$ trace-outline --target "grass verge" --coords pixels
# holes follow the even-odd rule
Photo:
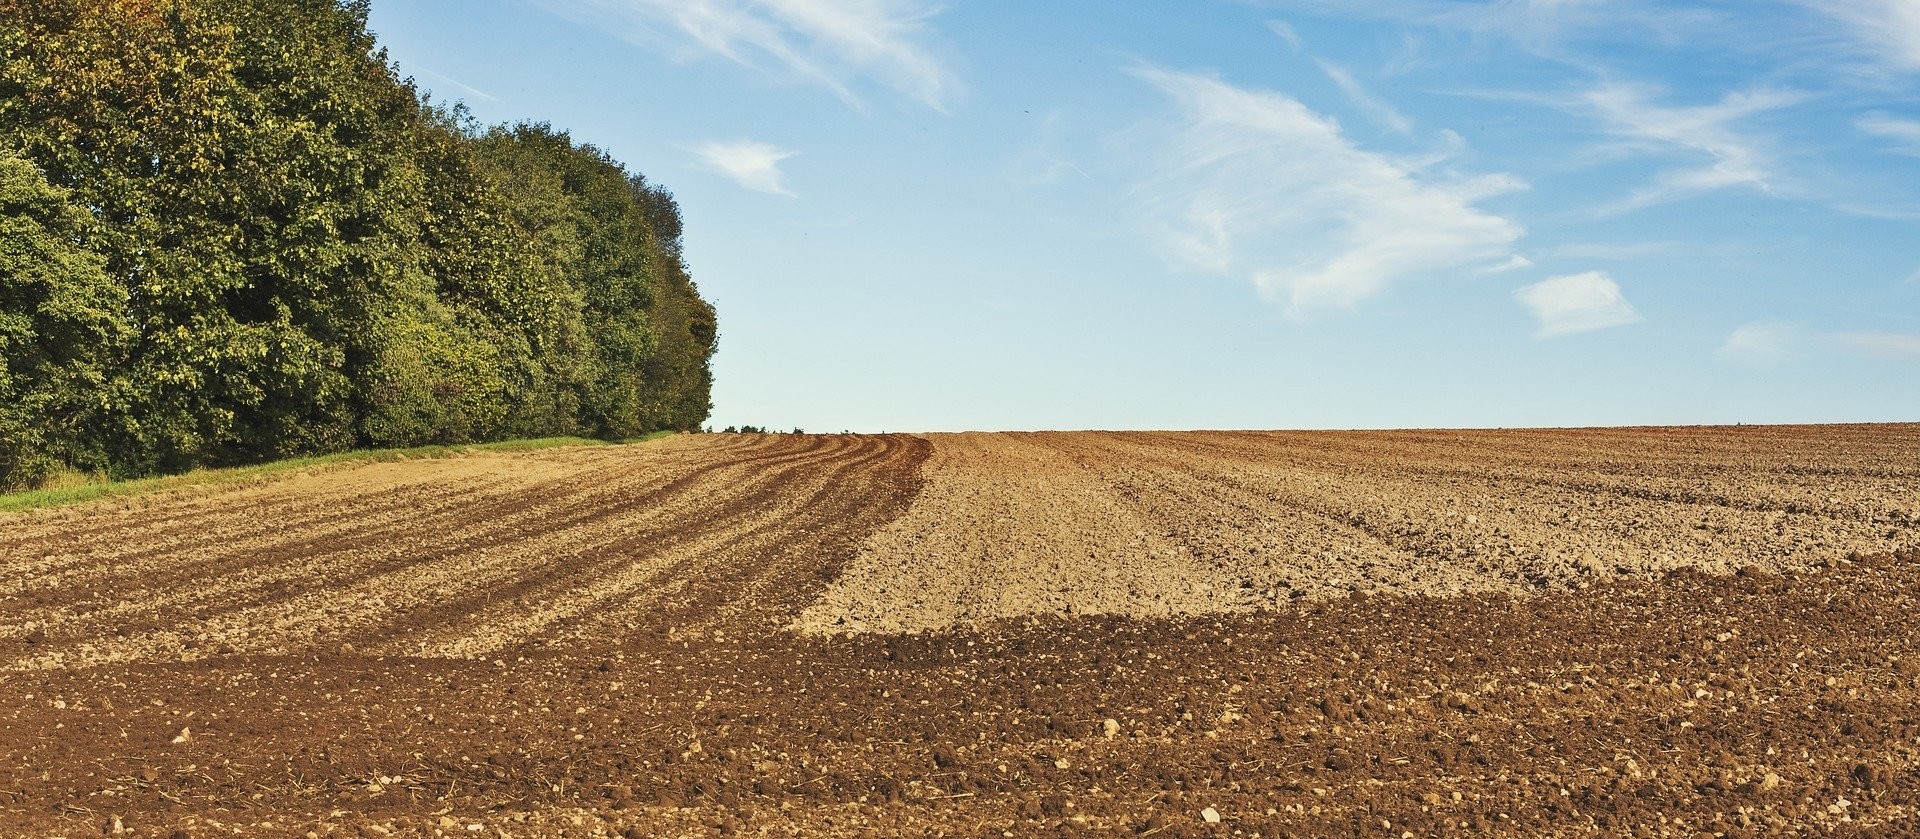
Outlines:
[[[188,487],[234,484],[290,471],[320,467],[454,456],[474,452],[520,452],[563,447],[610,445],[608,441],[574,437],[554,437],[469,444],[428,446],[398,449],[363,450],[295,458],[253,465],[195,470],[180,474],[116,481],[92,481],[71,485],[0,495],[0,512],[10,512],[65,505],[111,497],[131,496]],[[670,436],[676,432],[663,431],[619,442],[638,443]]]

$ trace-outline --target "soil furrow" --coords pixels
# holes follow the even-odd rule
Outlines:
[[[835,447],[805,459],[786,460],[771,468],[759,463],[738,465],[752,469],[746,476],[718,475],[711,488],[687,495],[701,500],[701,509],[652,523],[624,520],[590,556],[576,557],[556,573],[522,573],[502,588],[487,588],[439,603],[382,626],[388,637],[366,640],[368,648],[442,656],[476,656],[547,635],[581,614],[613,611],[616,602],[633,611],[644,611],[655,626],[672,625],[674,609],[650,609],[648,601],[633,602],[653,584],[686,576],[718,576],[712,554],[723,551],[754,555],[763,547],[755,538],[765,531],[789,532],[795,526],[792,512],[778,510],[773,502],[795,493],[795,484],[823,472],[836,476],[871,471],[871,465],[886,454],[884,445],[852,450]]]
[[[393,622],[409,591],[457,590],[495,578],[520,579],[530,571],[519,558],[529,556],[556,564],[578,554],[555,544],[541,548],[540,541],[602,542],[585,527],[617,514],[619,503],[602,503],[620,493],[608,484],[620,469],[655,458],[647,446],[613,462],[585,471],[588,480],[563,491],[540,484],[513,488],[469,509],[457,528],[449,521],[428,521],[425,540],[396,550],[404,524],[383,523],[374,532],[314,545],[295,543],[290,551],[275,545],[240,553],[226,572],[162,595],[120,599],[75,623],[76,614],[55,604],[43,611],[60,617],[36,622],[27,614],[0,638],[42,635],[19,665],[42,666],[75,654],[93,660],[152,656],[193,658],[228,652],[273,652],[304,647],[353,626]],[[691,484],[728,470],[750,473],[820,455],[774,442],[745,449],[738,460],[693,458],[670,461],[665,481],[632,501],[643,511],[654,498],[681,501],[698,497]],[[111,595],[91,585],[75,592],[92,599]],[[110,621],[112,638],[90,636]],[[715,484],[741,481],[739,475],[726,475]],[[276,629],[263,634],[251,628],[263,623]]]
[[[1920,426],[1361,432],[1030,433],[906,436],[688,435],[642,444],[385,464],[1,520],[0,631],[0,835],[510,837],[666,836],[1643,837],[1904,836],[1920,828],[1920,464]]]

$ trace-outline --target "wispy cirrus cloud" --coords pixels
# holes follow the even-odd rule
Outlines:
[[[672,49],[686,56],[711,53],[746,66],[780,71],[827,88],[854,107],[865,107],[855,88],[857,79],[872,79],[937,110],[943,110],[959,87],[953,73],[932,47],[933,34],[928,22],[940,9],[925,0],[531,0],[538,5],[570,18],[611,26],[620,36],[645,46]]]
[[[418,65],[413,65],[412,70],[420,75],[426,76],[430,80],[437,80],[462,92],[485,101],[497,101],[496,97],[489,93],[469,85],[459,80]]]
[[[1715,354],[1724,361],[1759,366],[1770,366],[1794,359],[1799,356],[1805,337],[1801,329],[1791,324],[1771,321],[1757,321],[1740,326],[1730,333]]]
[[[703,168],[726,177],[747,189],[788,197],[798,197],[785,186],[785,178],[780,166],[782,162],[799,154],[769,144],[747,140],[734,141],[709,141],[698,144],[690,150],[700,159]]]
[[[1920,71],[1920,3],[1915,0],[1798,0],[1803,5],[1826,14],[1847,26],[1861,47],[1885,67],[1900,72]]]
[[[1483,275],[1504,273],[1533,267],[1535,264],[1532,259],[1524,254],[1516,253],[1502,263],[1487,266],[1477,269],[1475,273]]]
[[[1092,177],[1065,148],[1067,144],[1062,138],[1062,114],[1058,109],[1048,112],[1041,117],[1033,138],[1025,151],[1017,157],[1007,172],[1010,181],[1023,186],[1037,186],[1057,184],[1071,174],[1088,181]]]
[[[1268,29],[1285,42],[1295,51],[1300,51],[1305,47],[1302,38],[1290,24],[1284,21],[1273,20],[1267,22]]]
[[[1901,154],[1920,156],[1920,120],[1900,118],[1883,112],[1874,112],[1863,115],[1855,121],[1855,127],[1868,134],[1892,140],[1897,144],[1893,150]]]
[[[1150,173],[1132,193],[1151,242],[1171,261],[1185,267],[1245,278],[1296,315],[1324,307],[1349,307],[1382,293],[1392,284],[1442,272],[1497,265],[1511,261],[1522,229],[1517,223],[1474,206],[1484,199],[1526,188],[1523,182],[1507,174],[1457,178],[1427,171],[1432,161],[1408,161],[1360,148],[1345,135],[1337,122],[1278,92],[1238,88],[1212,76],[1148,67],[1133,71],[1137,77],[1168,95],[1177,106],[1169,119],[1151,129],[1152,142],[1144,163]]]
[[[1626,243],[1598,243],[1594,242],[1572,243],[1548,249],[1545,254],[1550,257],[1566,259],[1626,261],[1671,253],[1682,248],[1683,244],[1676,241],[1653,241]]]
[[[1663,203],[1714,190],[1743,187],[1769,194],[1776,193],[1777,167],[1762,141],[1741,131],[1736,124],[1744,119],[1799,103],[1805,96],[1791,91],[1761,89],[1731,93],[1712,105],[1670,106],[1653,103],[1654,90],[1638,85],[1608,83],[1586,92],[1578,107],[1600,118],[1604,130],[1624,148],[1654,154],[1676,154],[1704,161],[1699,164],[1668,169],[1612,209],[1622,211]]]
[[[1358,4],[1345,0],[1274,0],[1274,5],[1325,14],[1381,20],[1467,33],[1479,38],[1507,40],[1535,53],[1560,57],[1565,41],[1591,32],[1617,37],[1624,32],[1666,41],[1680,40],[1694,33],[1712,30],[1723,18],[1711,10],[1679,7],[1650,0],[1411,0],[1379,0]]]
[[[1395,108],[1369,91],[1348,68],[1324,59],[1314,58],[1314,62],[1321,70],[1342,92],[1362,115],[1384,128],[1402,135],[1412,135],[1413,122]],[[1283,21],[1267,21],[1267,27],[1289,45],[1295,52],[1306,53],[1306,48],[1303,39],[1292,26]]]
[[[1835,352],[1895,362],[1920,361],[1920,334],[1889,332],[1839,332],[1811,333],[1795,324],[1777,321],[1757,321],[1740,326],[1730,334],[1717,353],[1723,361],[1760,365],[1772,365],[1806,356]]]
[[[1834,334],[1832,339],[1854,352],[1885,360],[1898,361],[1920,361],[1920,335],[1900,333],[1866,333],[1854,332]]]
[[[1317,60],[1319,67],[1364,115],[1381,126],[1401,135],[1411,135],[1413,131],[1413,122],[1392,106],[1372,94],[1345,68],[1324,60]]]
[[[1591,271],[1580,274],[1553,278],[1516,289],[1515,296],[1534,316],[1539,325],[1537,337],[1554,337],[1598,330],[1642,322],[1644,318],[1627,300],[1616,282],[1605,271]]]

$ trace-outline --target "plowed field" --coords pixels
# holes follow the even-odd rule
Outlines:
[[[646,444],[360,465],[270,481],[0,517],[0,835],[315,836],[1484,836],[1914,835],[1920,826],[1920,425],[1536,431],[1276,433],[1075,433],[882,436],[691,435]]]

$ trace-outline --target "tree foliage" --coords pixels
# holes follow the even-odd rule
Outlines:
[[[106,370],[125,333],[125,292],[104,273],[103,261],[81,244],[91,222],[85,211],[70,203],[67,193],[50,185],[31,162],[0,150],[0,361],[0,482],[30,483],[64,464],[98,462],[101,452],[78,449],[86,429],[98,423],[110,400]]]
[[[716,320],[680,260],[681,217],[671,195],[598,151],[542,123],[477,129],[460,109],[434,106],[396,73],[366,27],[366,3],[331,0],[0,0],[0,221],[8,232],[0,277],[0,350],[5,352],[0,487],[21,486],[60,466],[128,475],[346,449],[576,433],[619,439],[661,429],[696,429],[707,415]]]

